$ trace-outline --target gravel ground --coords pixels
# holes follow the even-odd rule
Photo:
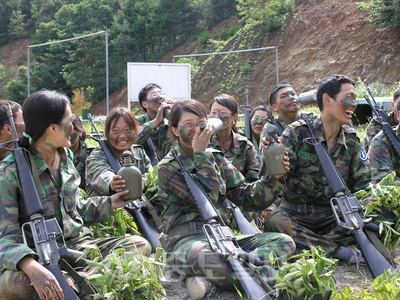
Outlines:
[[[346,287],[352,287],[364,290],[367,290],[373,280],[370,271],[366,265],[360,265],[358,270],[355,265],[349,265],[340,261],[337,266],[337,270],[334,276],[339,290]],[[191,300],[190,299],[186,290],[184,279],[167,267],[164,273],[166,281],[161,281],[161,284],[165,287],[167,294],[167,299],[170,300]],[[228,291],[218,287],[215,293],[204,298],[206,300],[215,300],[220,299],[239,300],[241,299],[235,291]],[[399,266],[400,263],[400,247],[391,253],[395,261]]]

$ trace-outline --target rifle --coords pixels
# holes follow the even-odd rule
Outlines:
[[[268,121],[274,125],[276,126],[278,133],[279,136],[281,136],[284,130],[284,129],[280,123],[275,119],[272,113],[269,108],[265,105],[264,100],[261,98],[259,98],[259,101],[262,106],[263,106],[266,111],[268,115]]]
[[[13,149],[6,149],[14,152],[15,159],[21,186],[25,201],[26,208],[30,221],[23,224],[21,229],[24,243],[28,245],[25,231],[29,228],[32,235],[33,242],[39,259],[39,263],[49,270],[55,277],[64,293],[64,299],[69,300],[80,300],[64,277],[58,265],[62,257],[77,260],[83,253],[73,250],[67,249],[62,231],[56,219],[57,218],[45,219],[43,213],[43,209],[39,195],[32,175],[32,171],[24,152],[26,150],[19,145],[17,133],[12,113],[11,107],[8,107],[8,114],[10,125],[12,129],[14,140],[9,143],[13,143]]]
[[[400,142],[397,136],[393,130],[391,125],[390,124],[388,117],[383,109],[378,105],[377,104],[368,87],[367,89],[371,96],[374,102],[373,106],[368,96],[364,94],[364,97],[371,108],[377,120],[381,125],[391,144],[398,157],[400,158]]]
[[[306,139],[306,142],[314,146],[318,156],[326,177],[334,195],[331,199],[330,202],[337,224],[342,227],[352,232],[357,242],[371,273],[374,278],[384,273],[386,270],[393,269],[392,267],[382,254],[378,251],[374,245],[369,239],[364,231],[364,221],[362,217],[362,208],[356,197],[353,196],[346,185],[343,179],[337,170],[326,148],[323,144],[318,142],[314,134],[306,114],[302,115],[311,133],[311,137]]]
[[[151,137],[149,137],[145,142],[143,145],[144,148],[146,153],[148,156],[151,162],[151,165],[154,166],[157,164],[158,164],[159,160],[156,153],[154,144]]]
[[[249,104],[249,91],[250,90],[246,89],[246,105],[242,107],[246,108],[245,109],[245,135],[248,140],[252,141],[252,130],[250,116],[251,112]]]
[[[205,193],[191,174],[183,165],[176,152],[175,148],[171,146],[171,151],[180,166],[181,171],[198,208],[205,222],[203,226],[203,231],[212,250],[223,257],[231,267],[237,278],[243,290],[250,300],[265,300],[272,299],[268,294],[248,272],[242,264],[250,262],[258,266],[263,265],[259,258],[242,250],[236,240],[236,236],[228,226],[221,226],[217,221],[219,215],[207,197]]]
[[[153,253],[160,245],[158,237],[159,236],[159,232],[155,224],[156,213],[153,206],[146,200],[144,195],[141,197],[144,199],[138,199],[125,205],[125,209],[136,219],[139,230],[142,233],[146,240],[148,240],[152,247]],[[113,170],[116,175],[121,168],[121,164],[117,156],[107,142],[107,141],[101,138],[102,135],[99,132],[90,113],[87,116],[93,127],[96,132],[96,137],[90,135],[91,138],[95,139],[103,150],[105,154],[107,160],[110,166]],[[149,220],[147,216],[145,215],[145,211],[149,212],[153,218],[153,220]]]
[[[232,213],[234,219],[239,230],[240,231],[244,234],[259,234],[260,232],[256,230],[246,218],[243,214],[239,207],[238,207],[233,203],[230,200],[226,199],[228,212]]]

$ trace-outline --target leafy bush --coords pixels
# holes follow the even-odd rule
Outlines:
[[[358,8],[366,12],[372,17],[368,19],[371,23],[378,25],[390,27],[400,27],[400,0],[373,0],[369,3],[362,2],[358,3]]]
[[[398,267],[394,272],[389,271],[384,273],[376,278],[373,282],[369,291],[359,291],[351,287],[345,288],[340,292],[335,289],[332,295],[331,300],[355,300],[359,299],[368,300],[387,300],[400,299],[400,275]]]
[[[198,40],[201,45],[206,45],[208,44],[210,40],[215,38],[215,36],[210,34],[208,31],[204,31],[199,35]]]
[[[219,33],[219,37],[223,40],[227,40],[236,34],[240,29],[239,27],[235,26],[230,26],[229,28],[225,28],[221,29]]]
[[[291,257],[293,258],[297,258],[296,262],[291,264],[287,263],[280,267],[276,278],[276,284],[275,286],[277,297],[285,292],[294,297],[303,297],[300,299],[319,299],[314,297],[322,297],[321,299],[328,299],[331,292],[336,286],[333,275],[336,271],[335,266],[337,262],[337,259],[330,259],[326,258],[323,250],[317,248],[313,248],[309,251],[305,251],[298,255]]]
[[[292,0],[268,0],[264,1],[250,0],[237,0],[238,4],[237,9],[241,17],[241,21],[243,21],[248,24],[252,24],[261,23],[265,25],[266,29],[270,31],[281,27],[285,24],[287,15],[292,15],[294,11],[295,6],[295,2]]]
[[[396,248],[400,245],[400,203],[398,200],[400,193],[400,188],[396,179],[396,173],[392,172],[375,185],[371,183],[368,190],[361,190],[353,194],[361,201],[368,200],[368,204],[364,207],[364,214],[366,218],[372,219],[379,224],[380,233],[383,233],[383,239],[382,241],[385,246],[392,250]],[[393,213],[393,220],[383,220],[378,217],[382,215],[382,209],[384,209]]]
[[[99,288],[99,292],[95,294],[93,299],[122,300],[140,299],[147,300],[165,299],[166,293],[164,287],[157,281],[164,278],[163,273],[165,266],[165,253],[161,248],[157,248],[155,258],[149,258],[138,252],[136,256],[132,259],[128,260],[126,256],[123,247],[109,253],[103,261],[98,257],[93,261],[87,261],[89,268],[95,268],[95,273],[89,277],[89,282]]]

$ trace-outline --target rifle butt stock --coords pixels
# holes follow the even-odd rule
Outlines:
[[[132,203],[133,204],[127,207],[128,210],[133,216],[137,222],[138,228],[139,226],[139,231],[143,234],[144,238],[149,242],[152,248],[152,252],[154,253],[157,247],[161,247],[161,245],[159,239],[159,233],[157,229],[154,224],[145,217],[143,211],[134,204]],[[140,200],[136,200],[133,202],[138,201]]]
[[[233,257],[229,257],[227,261],[234,271],[235,275],[241,286],[241,287],[250,300],[267,300],[272,299],[267,293],[257,282],[245,269],[239,260]]]
[[[346,190],[346,186],[343,181],[341,177],[338,173],[336,168],[324,145],[320,143],[315,143],[315,148],[326,177],[332,190],[333,194],[335,194],[339,192],[345,192]]]
[[[205,222],[206,222],[212,219],[218,219],[218,215],[213,207],[209,201],[208,198],[205,197],[204,193],[196,183],[192,177],[188,173],[184,173],[186,174],[183,174],[186,181],[194,197],[197,199],[196,204]]]
[[[245,135],[247,139],[251,141],[252,139],[252,133],[251,122],[250,117],[251,111],[250,109],[246,109],[245,112]]]
[[[30,191],[29,195],[24,195],[24,199],[30,199],[30,201],[25,201],[26,208],[27,212],[27,215],[32,216],[36,214],[43,214],[43,210],[33,177],[31,173],[31,168],[28,163],[25,156],[23,148],[19,147],[14,150],[14,152],[16,163],[18,170],[25,170],[22,172],[18,172],[19,177],[22,190],[23,193]],[[35,200],[31,199],[35,197]]]
[[[230,201],[231,200],[226,199],[228,208],[228,210],[231,210],[235,221],[238,228],[241,232],[243,234],[256,234],[261,233],[257,231],[245,217],[241,211],[239,207],[238,207]]]
[[[383,273],[388,270],[393,270],[392,266],[376,248],[371,242],[366,235],[361,227],[360,229],[354,231],[354,235],[358,245],[370,270],[373,277],[375,278]]]
[[[56,265],[48,265],[50,266],[45,266],[55,277],[57,280],[64,294],[64,300],[79,300],[79,298],[76,294],[72,288],[68,283],[61,272],[58,266]]]

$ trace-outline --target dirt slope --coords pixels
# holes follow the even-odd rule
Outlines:
[[[379,82],[389,85],[400,80],[400,45],[399,41],[400,33],[400,28],[383,30],[372,25],[366,20],[367,14],[357,9],[357,2],[342,0],[296,0],[296,14],[288,19],[288,26],[268,34],[260,25],[256,30],[258,34],[253,41],[245,41],[249,48],[272,46],[278,46],[279,58],[279,82],[292,84],[296,91],[301,92],[305,89],[317,87],[320,80],[325,77],[332,74],[344,74],[356,79],[360,78],[367,84]],[[228,92],[235,96],[242,105],[244,101],[244,89],[248,88],[250,92],[250,103],[254,105],[259,97],[266,99],[269,92],[276,84],[275,51],[265,51],[265,53],[257,52],[251,54],[243,54],[238,58],[242,66],[250,57],[256,61],[250,79],[241,85],[236,85]],[[225,70],[229,67],[221,55],[217,55],[203,64],[203,68],[192,80],[192,98],[207,102],[220,91],[222,78]],[[172,55],[189,54],[196,50],[200,53],[210,52],[210,48],[201,48],[197,40],[178,47],[166,55],[160,62],[172,62]],[[109,106],[120,105],[126,105],[126,86],[117,92],[123,99],[113,94]],[[233,17],[214,28],[212,33],[218,32],[221,28],[230,26],[238,23],[237,18]],[[220,51],[236,50],[235,46],[242,42],[234,39]],[[102,104],[95,111],[100,112],[104,110]],[[209,57],[200,57],[200,61],[204,62]]]
[[[366,83],[380,82],[389,85],[400,80],[400,28],[383,30],[379,31],[366,20],[367,14],[357,9],[357,2],[345,0],[297,0],[295,15],[288,19],[288,25],[269,34],[260,26],[254,30],[255,34],[253,39],[249,38],[245,40],[232,39],[221,51],[225,51],[272,46],[278,46],[279,56],[279,78],[281,83],[291,83],[297,92],[301,92],[307,88],[315,88],[321,79],[331,74],[338,73],[344,74],[356,79],[360,78]],[[233,85],[230,89],[224,91],[235,96],[242,105],[244,102],[244,91],[247,87],[250,91],[250,103],[254,105],[259,97],[266,99],[269,92],[276,84],[275,69],[275,51],[266,51],[241,54],[237,59],[242,67],[250,58],[253,62],[252,72],[248,75],[248,79]],[[231,62],[227,62],[222,55],[217,55],[212,58],[200,56],[199,61],[204,62],[202,68],[192,80],[192,98],[207,102],[221,91],[221,83],[225,80],[224,75]],[[197,40],[175,48],[160,61],[171,63],[173,55],[189,54],[196,50],[200,53],[216,51],[216,47],[201,48]],[[0,56],[15,64],[18,59],[16,44],[24,45],[27,41],[22,41],[0,47]],[[127,94],[126,87],[123,87],[110,96],[110,108],[120,105],[127,106]],[[215,27],[211,33],[217,33],[221,28],[230,26],[238,23],[237,17],[232,17]],[[105,99],[101,104],[93,110],[95,114],[105,114]],[[21,48],[20,53],[26,54],[26,46]],[[8,56],[3,48],[8,47]]]

